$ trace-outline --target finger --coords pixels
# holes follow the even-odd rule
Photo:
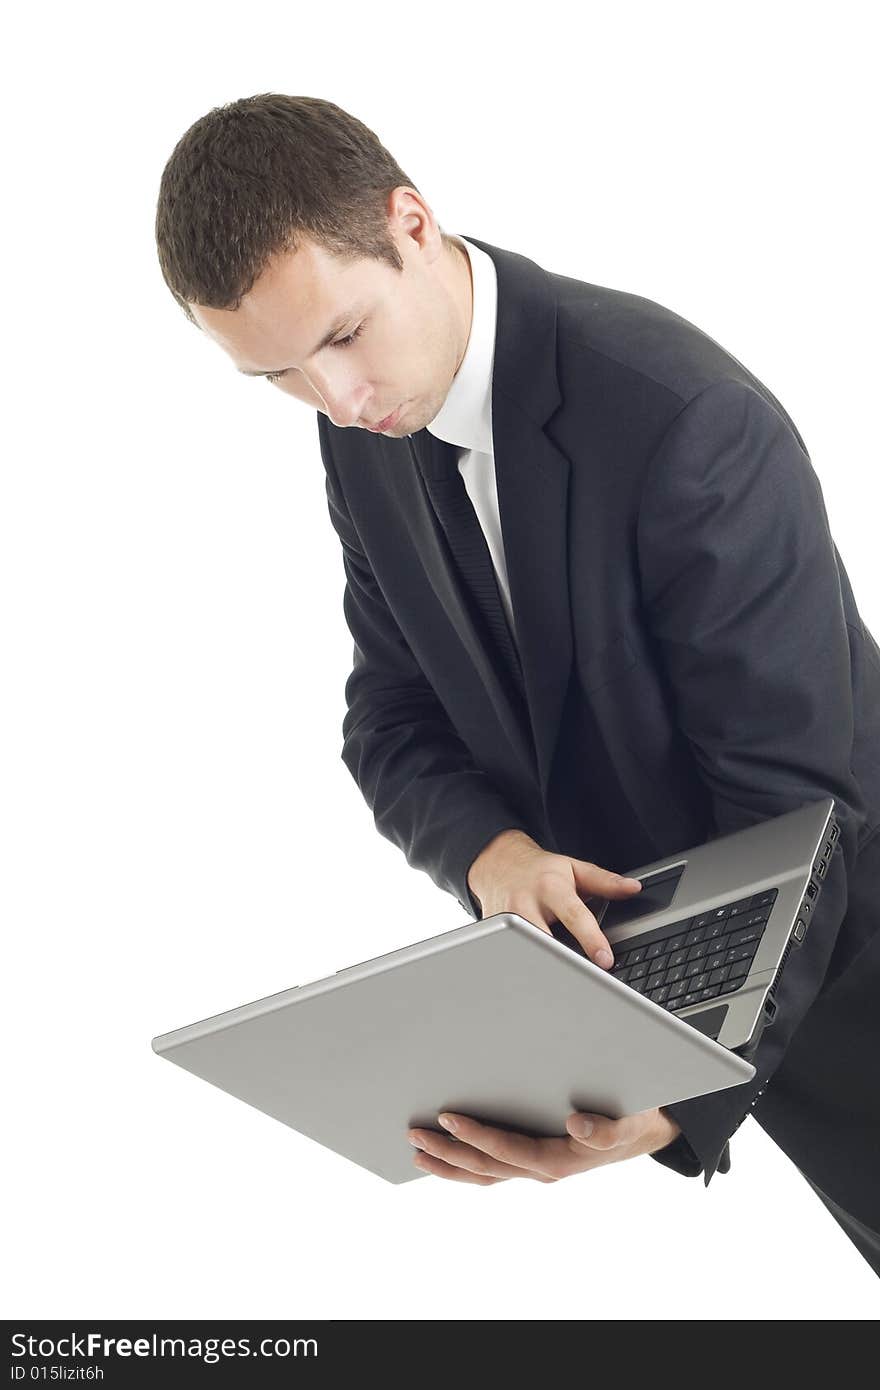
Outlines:
[[[567,1132],[585,1146],[603,1151],[634,1143],[644,1131],[648,1111],[616,1120],[590,1112],[578,1112],[568,1117],[566,1123]],[[588,1136],[583,1131],[584,1122],[591,1123],[592,1129]]]
[[[558,1158],[558,1138],[542,1139],[485,1124],[468,1116],[443,1112],[438,1121],[452,1132],[460,1145],[467,1145],[504,1169],[512,1169],[511,1176],[539,1177],[545,1180],[554,1177],[554,1159]]]
[[[429,1129],[411,1132],[410,1142],[416,1144],[430,1157],[437,1158],[446,1164],[479,1176],[497,1178],[527,1177],[535,1175],[518,1166],[498,1160],[465,1142],[459,1142]]]
[[[584,861],[572,858],[570,862],[575,881],[579,890],[605,898],[619,898],[629,896],[640,890],[642,886],[640,879],[626,877],[601,867],[589,861]]]
[[[593,913],[575,892],[568,894],[562,892],[547,898],[547,907],[575,938],[593,963],[602,968],[609,969],[613,964],[613,952]]]
[[[478,1175],[455,1167],[430,1154],[421,1152],[414,1157],[415,1166],[422,1170],[451,1180],[485,1186],[491,1185],[505,1179],[499,1177]]]

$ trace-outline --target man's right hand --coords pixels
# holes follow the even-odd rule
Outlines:
[[[632,897],[642,888],[639,880],[626,878],[589,862],[546,851],[522,830],[510,829],[498,834],[473,861],[467,875],[468,887],[479,902],[483,918],[503,912],[512,912],[551,934],[549,923],[559,922],[568,929],[596,965],[609,969],[613,963],[611,948],[595,917],[580,896],[579,892],[607,899]]]

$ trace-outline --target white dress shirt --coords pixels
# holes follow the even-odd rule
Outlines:
[[[436,437],[459,448],[458,468],[486,540],[498,582],[500,594],[514,641],[516,637],[509,587],[497,495],[491,415],[491,392],[496,330],[497,278],[494,263],[488,254],[462,237],[458,237],[470,260],[473,294],[472,324],[465,353],[442,407],[426,428]]]

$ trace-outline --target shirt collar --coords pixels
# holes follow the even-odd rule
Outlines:
[[[497,277],[494,263],[488,254],[459,235],[456,239],[464,246],[471,268],[473,299],[472,323],[464,356],[441,408],[427,428],[432,434],[450,444],[488,454],[492,453],[491,393],[496,327],[497,293]]]

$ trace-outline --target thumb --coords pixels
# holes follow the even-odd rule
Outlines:
[[[577,889],[606,898],[620,898],[633,895],[642,888],[641,880],[623,876],[590,862],[572,858],[570,861]]]

